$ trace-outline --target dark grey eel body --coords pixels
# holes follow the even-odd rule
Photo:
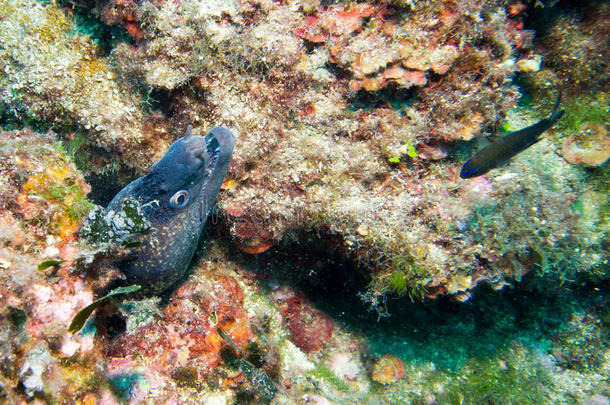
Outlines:
[[[560,94],[551,115],[535,124],[520,130],[511,133],[488,145],[480,151],[472,158],[463,165],[460,174],[460,178],[471,178],[483,175],[492,169],[499,167],[506,163],[513,157],[534,144],[540,140],[542,133],[548,129],[558,120],[563,116],[565,110],[558,110],[561,98]]]
[[[234,143],[234,135],[228,130],[221,127],[212,128],[204,137],[191,135],[190,125],[184,136],[172,144],[163,158],[151,166],[146,175],[130,183],[117,194],[108,206],[106,210],[119,210],[126,198],[134,198],[144,207],[144,211],[152,226],[152,232],[139,237],[142,244],[132,250],[129,258],[118,263],[119,268],[125,275],[129,281],[142,285],[143,289],[154,292],[160,292],[169,288],[182,278],[195,253],[203,229],[225,176],[232,154]]]

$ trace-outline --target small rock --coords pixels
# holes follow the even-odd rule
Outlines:
[[[374,364],[371,377],[375,381],[381,384],[388,384],[393,383],[401,379],[405,373],[405,369],[402,360],[395,356],[390,354],[385,354]]]
[[[540,70],[542,58],[540,55],[534,55],[530,58],[526,59],[522,59],[516,62],[517,68],[522,72],[536,72]]]
[[[588,166],[602,166],[610,157],[610,138],[606,129],[601,125],[586,124],[581,129],[577,135],[571,136],[563,142],[561,152],[562,156],[569,162],[573,164],[581,163]]]
[[[362,223],[357,227],[356,231],[359,235],[363,236],[367,236],[369,233],[369,229],[367,224],[366,223]]]
[[[610,399],[604,395],[596,394],[584,400],[584,405],[610,405]]]
[[[12,264],[10,260],[4,256],[2,255],[0,255],[0,270],[7,270],[11,265]]]

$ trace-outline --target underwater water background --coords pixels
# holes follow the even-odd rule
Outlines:
[[[278,252],[267,262],[264,258],[252,270],[287,266],[272,264],[285,255],[288,266],[295,265],[289,257],[304,257],[318,254],[317,259],[325,263],[295,283],[321,309],[352,330],[366,337],[374,354],[390,352],[415,363],[432,362],[442,368],[457,369],[472,357],[492,357],[516,342],[522,342],[543,352],[550,350],[550,339],[561,331],[575,314],[582,314],[607,307],[610,299],[607,282],[587,284],[577,288],[558,284],[535,275],[528,276],[519,284],[495,290],[486,285],[479,286],[467,302],[456,302],[450,298],[428,299],[423,302],[414,301],[408,297],[394,297],[387,300],[384,307],[385,315],[373,310],[359,298],[358,293],[365,290],[366,281],[353,263],[332,254],[326,254],[314,243],[308,252],[295,253],[294,246]],[[285,274],[279,270],[278,274],[280,281]],[[296,282],[288,278],[287,283]]]

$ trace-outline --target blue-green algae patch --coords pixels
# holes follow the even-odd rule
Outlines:
[[[143,378],[140,374],[136,373],[130,373],[117,376],[109,379],[108,384],[111,391],[119,402],[124,403],[128,402],[132,396],[135,391],[137,383],[140,383]]]

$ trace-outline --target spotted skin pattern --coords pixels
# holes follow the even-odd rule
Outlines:
[[[221,127],[212,128],[204,137],[192,135],[190,125],[184,136],[173,143],[161,160],[152,165],[145,176],[139,178],[129,184],[118,193],[108,205],[107,210],[120,210],[123,203],[127,198],[133,198],[142,205],[146,216],[152,226],[152,231],[139,237],[141,245],[132,249],[128,258],[116,264],[130,282],[140,284],[145,290],[156,293],[162,292],[173,286],[182,278],[194,255],[202,232],[224,178],[230,162],[234,145],[234,136],[228,129]]]

